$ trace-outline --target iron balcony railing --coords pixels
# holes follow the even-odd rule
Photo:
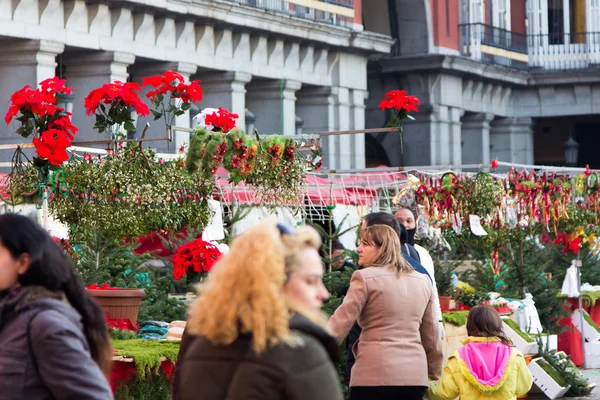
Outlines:
[[[461,54],[479,60],[521,69],[526,69],[528,65],[527,35],[518,33],[492,26],[483,24],[459,24]]]
[[[315,0],[309,1],[310,7],[297,4],[300,1],[266,0],[225,0],[234,3],[257,8],[276,13],[300,18],[322,23],[349,27],[353,27],[354,23],[354,10],[355,0]],[[304,5],[308,2],[302,2]]]

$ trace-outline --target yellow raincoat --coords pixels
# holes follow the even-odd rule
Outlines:
[[[427,397],[431,400],[453,400],[460,396],[460,400],[509,400],[525,394],[530,390],[533,380],[522,353],[515,348],[504,345],[498,338],[470,337],[463,341],[464,346],[460,348],[449,358],[448,363],[444,369],[440,381],[431,383],[427,392]]]

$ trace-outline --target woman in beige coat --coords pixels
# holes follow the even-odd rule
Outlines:
[[[352,370],[350,383],[352,400],[369,399],[385,400],[390,399],[421,400],[428,385],[428,379],[436,380],[440,377],[443,361],[443,354],[438,325],[435,316],[432,284],[427,276],[416,272],[403,258],[397,233],[391,228],[383,225],[373,225],[361,231],[361,243],[357,250],[359,254],[359,264],[365,268],[354,273],[345,299],[329,321],[328,327],[341,344],[356,320],[361,327],[362,332],[358,342],[352,348],[357,360]]]

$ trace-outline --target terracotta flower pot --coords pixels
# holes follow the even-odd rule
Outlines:
[[[128,319],[135,323],[137,323],[139,309],[141,302],[141,298],[145,296],[145,291],[142,289],[118,288],[114,290],[99,290],[87,289],[88,293],[93,296],[104,312],[109,314],[110,318],[121,319]]]
[[[446,310],[450,308],[451,298],[451,296],[440,296],[442,295],[438,296],[439,300],[440,307],[442,310],[446,309]]]

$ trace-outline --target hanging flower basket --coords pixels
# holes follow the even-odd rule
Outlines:
[[[118,288],[92,289],[88,288],[87,290],[90,295],[93,296],[106,314],[107,312],[111,319],[128,319],[137,324],[138,314],[142,297],[146,296],[144,289],[126,288]]]

